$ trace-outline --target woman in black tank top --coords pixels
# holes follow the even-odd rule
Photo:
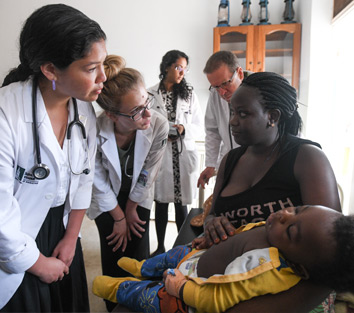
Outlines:
[[[295,89],[280,75],[268,72],[252,74],[244,80],[231,99],[231,116],[230,123],[233,136],[240,147],[232,150],[225,156],[220,165],[213,194],[213,202],[210,214],[205,220],[204,229],[208,245],[215,244],[233,235],[236,228],[243,224],[265,220],[273,212],[291,206],[295,206],[303,204],[322,205],[341,211],[335,176],[327,158],[317,143],[297,137],[300,133],[302,121],[297,109],[297,94]],[[264,311],[277,312],[289,310],[289,305],[296,311],[310,311],[316,303],[320,303],[330,291],[304,282],[284,293],[255,299],[239,304],[236,308],[245,312],[257,311],[259,307]],[[295,300],[306,294],[306,299],[311,299],[305,303]],[[194,246],[201,249],[196,240]],[[238,312],[235,308],[229,312]]]

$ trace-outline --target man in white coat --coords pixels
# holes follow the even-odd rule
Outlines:
[[[208,184],[210,178],[216,174],[216,171],[224,155],[230,150],[238,146],[231,134],[229,122],[230,116],[230,101],[233,94],[240,85],[243,79],[245,74],[243,70],[240,66],[236,55],[229,51],[218,51],[209,58],[204,69],[204,71],[210,83],[210,94],[207,105],[205,116],[205,167],[198,180],[198,186],[205,188],[205,184]]]

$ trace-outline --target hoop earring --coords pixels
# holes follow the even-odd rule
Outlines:
[[[54,79],[52,81],[52,88],[54,92],[56,89],[56,83]]]

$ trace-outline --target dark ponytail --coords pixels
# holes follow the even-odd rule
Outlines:
[[[86,56],[90,50],[93,43],[106,39],[106,36],[98,24],[76,9],[63,4],[45,5],[36,10],[26,21],[22,29],[20,37],[20,49],[19,53],[20,65],[16,68],[11,70],[5,78],[2,86],[6,86],[13,82],[22,81],[26,81],[31,75],[40,76],[41,74],[40,66],[47,62],[50,62],[60,69],[65,69],[73,62]]]

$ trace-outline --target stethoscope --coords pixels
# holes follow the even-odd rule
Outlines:
[[[75,175],[79,175],[83,173],[87,175],[90,173],[91,166],[89,157],[88,152],[88,147],[86,133],[85,128],[83,124],[79,119],[77,103],[76,99],[72,98],[73,102],[74,112],[74,120],[69,123],[67,131],[68,149],[68,158],[70,171]],[[33,79],[32,94],[32,103],[33,125],[33,133],[37,160],[37,164],[33,167],[32,172],[33,176],[38,180],[42,180],[48,177],[50,173],[49,167],[45,164],[41,162],[41,157],[39,143],[39,139],[37,123],[37,89],[38,83],[36,78]],[[88,167],[79,172],[75,172],[72,168],[70,154],[71,156],[71,135],[72,129],[76,124],[81,130],[85,146],[85,150],[86,158],[88,161]]]

